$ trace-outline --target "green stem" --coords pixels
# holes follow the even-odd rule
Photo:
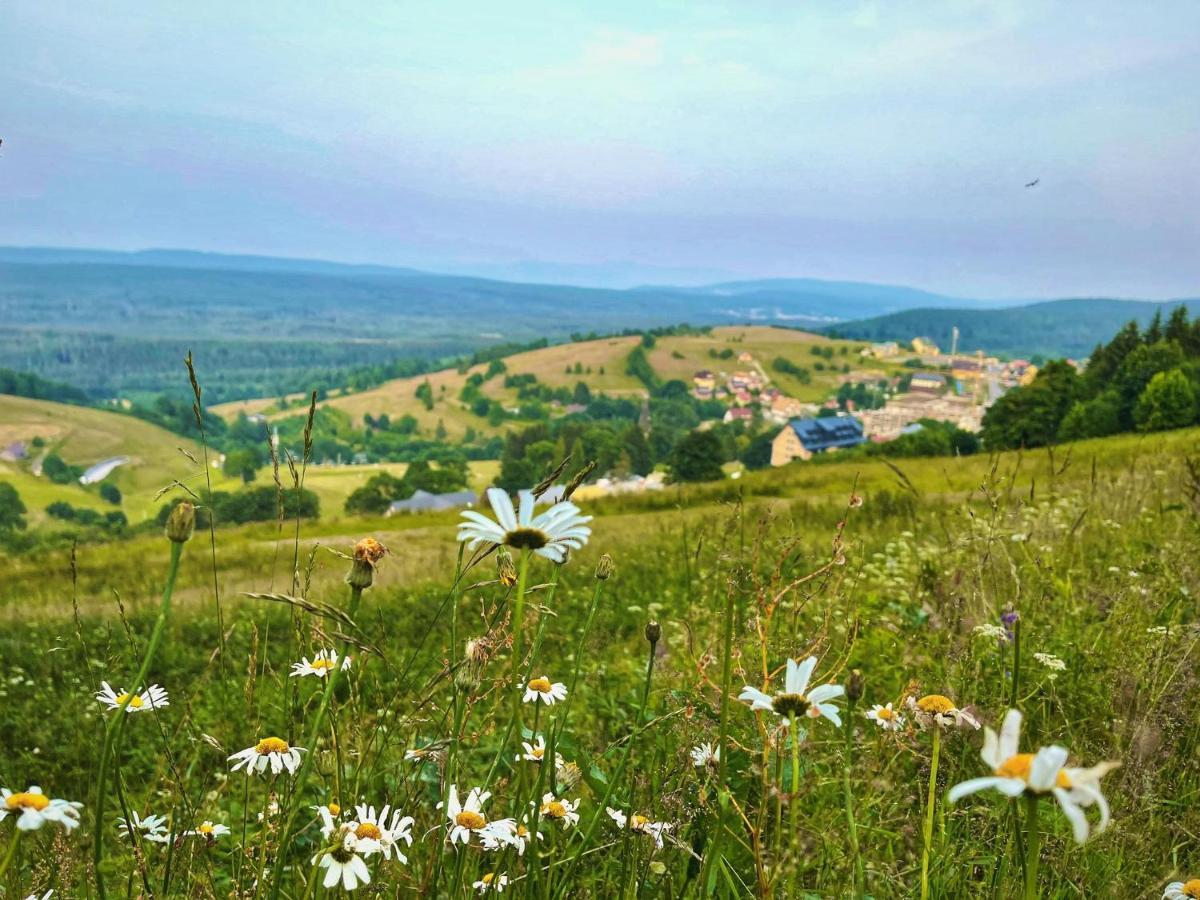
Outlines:
[[[843,766],[843,785],[844,801],[850,847],[854,860],[854,896],[857,900],[865,895],[865,873],[858,838],[851,779],[853,760],[853,729],[856,701],[850,700],[847,707],[847,721],[845,725],[845,752]]]
[[[726,781],[729,751],[727,744],[729,721],[729,700],[732,678],[732,645],[734,625],[734,592],[727,588],[723,632],[722,684],[718,741],[719,756],[716,788],[717,792],[718,818],[711,845],[705,853],[701,871],[700,886],[701,891],[709,890],[710,871],[713,860],[719,857],[724,830],[725,812],[728,802]]]
[[[568,686],[568,691],[559,725],[554,738],[560,736],[567,723],[581,668],[584,645],[592,624],[598,605],[604,582],[597,579],[587,615],[575,649],[575,657],[573,671]]]
[[[1026,794],[1026,803],[1027,822],[1026,831],[1025,900],[1035,900],[1038,895],[1038,871],[1040,855],[1040,833],[1038,825],[1038,799],[1036,795]]]
[[[142,663],[125,699],[113,713],[105,730],[105,734],[97,776],[97,800],[95,807],[93,845],[93,866],[98,896],[103,900],[106,896],[101,868],[103,850],[104,816],[106,801],[106,787],[110,757],[114,743],[119,740],[125,726],[128,705],[137,692],[142,690],[168,621],[172,596],[178,572],[183,546],[183,542],[171,541],[169,566],[159,611]]]
[[[19,830],[14,830],[13,836],[8,849],[2,862],[0,862],[0,881],[2,881],[13,861],[23,832]]]
[[[940,740],[941,730],[940,726],[935,725],[933,732],[932,756],[931,761],[923,834],[923,845],[921,879],[921,900],[926,900],[929,896],[929,870],[933,831],[934,813],[936,802],[936,789],[940,750]]]
[[[526,587],[530,552],[522,550],[519,564],[517,590],[514,605],[512,625],[511,689],[512,695],[512,705],[511,718],[517,732],[518,742],[520,737],[521,706],[524,686],[520,684],[522,653],[521,649]]]

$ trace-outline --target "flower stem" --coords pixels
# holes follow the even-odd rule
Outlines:
[[[170,555],[167,576],[157,618],[139,670],[122,703],[114,710],[106,728],[97,775],[97,800],[95,807],[93,846],[93,869],[95,873],[97,893],[101,900],[106,897],[101,866],[103,850],[104,816],[108,770],[114,743],[119,742],[128,716],[127,707],[138,691],[142,690],[168,621],[172,596],[178,572],[183,546],[183,542],[172,540],[170,544]]]
[[[16,852],[23,832],[15,829],[8,849],[2,862],[0,862],[0,880],[3,879],[16,855]]]
[[[700,891],[710,891],[710,882],[716,882],[711,867],[714,861],[719,862],[722,838],[724,833],[725,811],[728,804],[727,771],[729,752],[727,745],[729,710],[729,698],[732,680],[732,643],[733,639],[735,594],[732,588],[726,590],[723,632],[722,668],[722,685],[720,703],[720,720],[718,738],[719,759],[716,785],[718,816],[711,844],[705,851],[700,876]]]
[[[932,753],[923,834],[923,844],[920,900],[926,900],[929,896],[929,870],[933,831],[934,813],[936,802],[936,789],[940,750],[940,740],[941,730],[940,726],[935,725],[933,732]]]
[[[853,726],[856,700],[848,700],[845,729],[845,751],[843,765],[843,785],[844,801],[850,847],[854,860],[854,898],[864,897],[865,887],[865,873],[858,838],[851,778],[853,760],[854,730]]]
[[[1040,833],[1038,825],[1038,798],[1032,794],[1026,794],[1026,811],[1027,815],[1026,838],[1025,890],[1024,894],[1025,900],[1035,900],[1038,895],[1037,883],[1040,852]]]

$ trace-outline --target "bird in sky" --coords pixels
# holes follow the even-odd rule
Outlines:
[[[1032,188],[1038,185],[1040,181],[1040,178],[1036,178],[1030,182],[1025,184],[1025,188]]]

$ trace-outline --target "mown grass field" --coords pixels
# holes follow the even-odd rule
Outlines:
[[[508,896],[680,896],[919,897],[933,735],[912,726],[886,733],[862,715],[872,705],[943,693],[995,728],[1012,702],[1025,714],[1022,750],[1060,742],[1074,763],[1122,762],[1102,780],[1113,823],[1080,846],[1051,798],[1041,799],[1033,897],[1157,898],[1167,882],[1200,873],[1200,722],[1197,718],[1197,509],[1188,463],[1200,434],[1194,430],[987,458],[800,464],[729,481],[588,503],[594,534],[562,568],[535,557],[524,590],[497,582],[493,556],[480,561],[455,588],[455,515],[304,523],[230,530],[197,534],[185,546],[173,607],[147,679],[170,691],[170,707],[131,715],[108,782],[100,869],[110,894],[270,897],[279,860],[278,896],[328,896],[310,862],[328,849],[312,805],[393,804],[415,819],[406,863],[367,856],[375,896],[468,896],[489,871],[509,876]],[[57,551],[3,561],[1,651],[10,663],[0,713],[0,785],[21,791],[29,782],[86,805],[78,832],[29,834],[0,882],[14,897],[54,887],[61,896],[93,896],[98,751],[111,716],[89,697],[102,678],[125,688],[143,658],[167,567],[169,542],[156,535],[78,549],[74,581],[68,555]],[[944,731],[930,820],[929,897],[1024,897],[1029,854],[1024,805],[987,792],[946,805],[947,787],[989,773],[979,757],[981,731]],[[490,788],[486,818],[518,817],[547,791],[578,805],[579,824],[528,819],[544,838],[524,854],[444,843],[448,786]],[[844,683],[859,669],[864,691],[854,707],[837,698],[844,725],[808,719],[797,753],[779,719],[736,700],[744,684],[780,692],[785,659],[817,656],[816,681]],[[282,592],[348,610],[345,553],[366,533],[391,547],[350,626],[290,604],[246,597],[243,592]],[[219,841],[140,842],[136,856],[111,822],[120,807],[169,816],[177,833],[208,819],[232,827]],[[299,777],[231,774],[226,757],[270,734],[307,749],[311,765]],[[354,662],[322,708],[325,680],[287,677],[290,664],[340,641],[348,635]],[[520,604],[521,676],[571,683],[570,705],[514,705],[511,641]],[[669,827],[661,849],[648,833],[618,830],[603,808],[631,809]],[[513,759],[537,731],[580,772]],[[1018,613],[1020,647],[975,629],[998,625],[1009,606]],[[694,767],[689,750],[706,742],[722,747],[722,764]],[[593,574],[603,552],[615,559],[616,573],[599,583]],[[403,758],[412,749],[433,748],[421,763]],[[662,630],[654,646],[644,636],[650,620]],[[4,850],[14,831],[0,822]]]

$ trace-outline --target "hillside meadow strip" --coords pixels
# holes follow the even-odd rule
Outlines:
[[[1200,891],[1197,623],[1199,480],[1194,429],[987,457],[798,465],[720,482],[584,503],[537,504],[532,492],[494,493],[473,514],[292,522],[192,533],[194,509],[180,499],[162,535],[1,558],[0,885],[4,897],[274,897],[371,896],[664,897],[1196,897]]]

